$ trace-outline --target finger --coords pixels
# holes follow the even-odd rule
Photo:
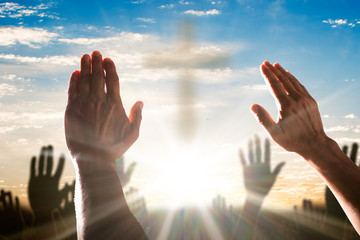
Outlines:
[[[261,151],[260,140],[258,136],[256,134],[255,137],[255,158],[257,159],[255,159],[257,163],[260,163],[261,161]]]
[[[120,91],[119,80],[114,62],[109,58],[105,58],[104,61],[104,66],[106,73],[106,80],[107,96],[110,100],[116,102],[121,101],[120,95]]]
[[[286,71],[279,63],[275,63],[274,66],[277,69],[285,76],[287,77],[295,89],[300,92],[303,92],[303,89],[299,81],[291,74],[289,73],[291,72]]]
[[[79,84],[79,94],[81,98],[86,98],[89,96],[90,86],[91,85],[90,78],[91,65],[90,62],[91,60],[89,55],[87,54],[86,54],[82,56],[81,61],[80,71]]]
[[[246,162],[243,151],[241,150],[243,149],[239,149],[239,155],[240,161],[242,166],[245,167],[246,166]]]
[[[346,145],[344,145],[342,149],[342,150],[346,156],[348,153],[348,146]]]
[[[254,113],[257,118],[259,123],[268,131],[271,136],[277,135],[281,130],[279,126],[277,126],[277,125],[270,115],[262,106],[255,104],[254,103],[251,107],[251,111]]]
[[[6,210],[8,205],[7,201],[6,200],[6,194],[4,190],[2,188],[1,193],[0,201],[1,200],[2,201],[4,210]]]
[[[263,77],[269,85],[272,90],[272,92],[274,96],[274,98],[276,98],[280,104],[281,105],[283,105],[287,103],[287,99],[288,97],[283,86],[282,85],[270,69],[269,69],[265,63],[261,65],[261,72]]]
[[[129,120],[131,124],[132,134],[135,139],[133,139],[134,141],[138,138],[139,134],[139,130],[142,118],[142,110],[144,105],[143,102],[139,101],[132,106],[132,107],[130,111],[129,118]]]
[[[39,176],[43,176],[44,174],[43,175],[44,167],[44,162],[46,151],[46,147],[42,147],[41,150],[39,161],[39,169],[38,174]]]
[[[92,54],[92,58],[91,67],[92,70],[91,75],[91,88],[90,92],[91,96],[97,98],[101,97],[100,98],[105,96],[104,83],[104,73],[103,69],[102,56],[100,52],[95,50]]]
[[[70,104],[74,101],[76,100],[79,95],[78,92],[79,84],[79,80],[80,72],[77,70],[73,72],[71,77],[70,79],[68,91],[68,104]]]
[[[268,67],[281,83],[284,88],[289,94],[290,95],[296,98],[298,97],[298,93],[297,91],[290,80],[289,80],[287,76],[285,75],[280,71],[276,68],[274,66],[275,66],[279,66],[278,62],[277,64],[276,62],[273,67],[268,61],[265,61],[266,66]]]
[[[278,164],[273,171],[273,173],[272,173],[275,178],[276,178],[285,164],[285,162],[282,162]]]
[[[350,158],[355,164],[357,159],[358,144],[354,143],[352,146],[351,155],[350,153]]]
[[[264,158],[264,162],[269,165],[270,163],[270,143],[269,139],[265,139],[265,149]]]
[[[131,164],[128,168],[126,174],[126,175],[129,180],[136,166],[136,162],[135,162],[131,163]]]
[[[19,199],[17,196],[15,199],[15,211],[18,212],[20,211],[20,206]]]
[[[13,207],[12,196],[11,192],[6,192],[4,197],[8,199],[7,202],[7,209],[13,211]],[[6,200],[5,201],[6,203]]]
[[[47,150],[48,152],[47,158],[46,169],[46,176],[50,176],[52,171],[53,163],[53,148],[52,146],[48,146]]]
[[[56,179],[60,179],[61,173],[62,175],[63,167],[64,169],[65,158],[64,154],[61,154],[57,168],[56,173],[55,171],[54,178]]]
[[[31,178],[35,177],[36,173],[35,168],[36,161],[36,157],[32,157],[31,161],[30,170],[30,178]]]
[[[253,143],[251,139],[250,139],[248,143],[248,155],[249,163],[252,164],[254,163],[254,158],[253,147]]]

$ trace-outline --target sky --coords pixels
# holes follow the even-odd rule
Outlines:
[[[360,87],[360,73],[358,65],[360,61],[360,21],[358,1],[266,0],[209,1],[162,0],[56,1],[28,0],[24,1],[0,1],[0,153],[0,188],[11,190],[20,197],[21,203],[27,204],[27,186],[31,156],[38,156],[42,146],[53,144],[56,158],[63,152],[67,157],[60,187],[74,179],[74,171],[64,138],[63,117],[66,104],[68,80],[72,72],[79,68],[80,56],[96,50],[115,61],[120,79],[121,95],[126,112],[138,99],[145,103],[139,139],[125,155],[125,164],[137,163],[133,176],[125,191],[130,187],[137,188],[146,201],[149,208],[174,207],[192,204],[209,204],[217,194],[221,194],[230,205],[241,205],[246,197],[238,154],[239,147],[247,151],[248,140],[256,134],[263,140],[268,136],[248,109],[254,103],[262,104],[276,119],[277,112],[275,102],[259,72],[259,65],[265,60],[280,63],[301,81],[318,102],[326,133],[341,145],[360,142],[360,110],[358,106]],[[272,169],[281,162],[286,162],[272,191],[266,199],[264,208],[290,208],[301,203],[302,198],[312,199],[315,203],[322,204],[325,185],[307,163],[296,154],[285,152],[272,141],[271,146]],[[182,142],[179,124],[179,112],[182,108],[179,87],[185,76],[191,76],[193,90],[191,106],[194,123],[188,143]],[[181,31],[183,25],[191,26],[193,33],[189,52],[195,56],[192,60],[179,54],[184,35]],[[154,58],[163,59],[156,64],[151,64]],[[182,63],[191,68],[185,72]],[[174,66],[168,60],[174,61],[179,59]]]

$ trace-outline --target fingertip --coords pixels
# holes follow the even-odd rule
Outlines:
[[[90,62],[90,56],[88,54],[84,54],[81,59],[81,63],[85,65],[83,66],[87,66]]]
[[[258,114],[259,110],[259,105],[258,104],[255,104],[251,105],[250,109],[254,114]]]
[[[91,58],[97,57],[101,57],[102,56],[100,52],[101,51],[95,50],[94,50],[91,55],[93,57]]]
[[[140,109],[143,110],[144,107],[144,103],[142,101],[138,101],[137,104]]]

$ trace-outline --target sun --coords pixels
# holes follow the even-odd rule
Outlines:
[[[212,180],[208,173],[206,166],[206,157],[201,153],[199,148],[195,146],[179,146],[175,151],[172,157],[167,162],[164,167],[166,171],[161,181],[162,183],[163,190],[167,192],[172,200],[173,207],[185,205],[199,204],[204,201],[204,190],[208,187]]]

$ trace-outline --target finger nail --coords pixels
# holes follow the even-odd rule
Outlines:
[[[139,102],[138,105],[141,110],[143,109],[144,105],[144,103],[143,102]]]

